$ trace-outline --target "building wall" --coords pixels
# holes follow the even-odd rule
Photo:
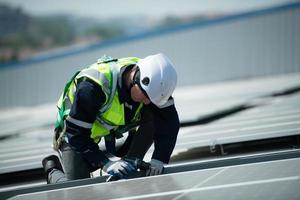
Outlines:
[[[135,56],[142,57],[159,52],[164,52],[175,63],[178,74],[178,86],[201,84],[230,80],[297,72],[300,72],[300,2],[288,5],[216,19],[205,22],[200,22],[145,34],[112,40],[103,44],[97,44],[85,48],[68,50],[59,53],[40,56],[31,60],[4,66],[0,66],[0,87],[1,93],[0,108],[15,106],[23,106],[34,105],[56,101],[60,94],[66,81],[70,78],[75,71],[94,62],[103,54],[109,55],[116,58],[120,57]]]

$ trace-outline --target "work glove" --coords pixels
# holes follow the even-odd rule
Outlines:
[[[119,160],[117,161],[110,161],[104,165],[102,169],[107,173],[113,176],[116,176],[120,178],[123,178],[129,175],[133,172],[137,170],[135,166],[128,162],[123,160]]]
[[[155,159],[151,159],[150,165],[151,165],[149,169],[146,172],[146,176],[150,176],[162,174],[164,168],[163,164],[164,166],[164,163],[160,161]]]

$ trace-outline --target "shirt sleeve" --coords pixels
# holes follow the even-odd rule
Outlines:
[[[102,90],[101,87],[92,82],[85,80],[78,83],[73,104],[72,103],[71,110],[69,116],[66,121],[66,135],[68,139],[68,142],[73,150],[80,153],[83,157],[90,165],[93,169],[97,169],[103,166],[108,162],[108,158],[104,154],[99,148],[98,144],[93,141],[90,137],[91,133],[91,124],[95,121],[98,111],[103,103],[105,102],[105,95]]]
[[[154,116],[154,124],[155,130],[153,138],[154,140],[154,151],[152,157],[154,159],[160,160],[161,161],[165,163],[169,163],[170,158],[175,146],[180,125],[179,120],[178,114],[176,109],[174,103],[170,103],[168,106],[160,108],[156,107],[153,104]],[[171,97],[168,101],[172,102],[175,100]]]

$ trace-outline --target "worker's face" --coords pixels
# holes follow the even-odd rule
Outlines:
[[[150,102],[149,98],[146,97],[137,84],[134,84],[131,89],[131,97],[133,101],[143,103],[146,105],[150,104]]]

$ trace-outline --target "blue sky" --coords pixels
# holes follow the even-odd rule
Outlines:
[[[295,0],[172,0],[151,0],[153,1],[145,0],[67,0],[0,0],[0,2],[4,2],[13,6],[20,6],[28,13],[35,15],[63,14],[62,13],[88,17],[92,17],[100,19],[104,19],[114,17],[120,17],[128,15],[145,15],[153,17],[160,17],[168,15],[189,15],[212,12],[214,13],[225,12],[239,12],[261,8],[269,7],[280,4],[293,1]]]

